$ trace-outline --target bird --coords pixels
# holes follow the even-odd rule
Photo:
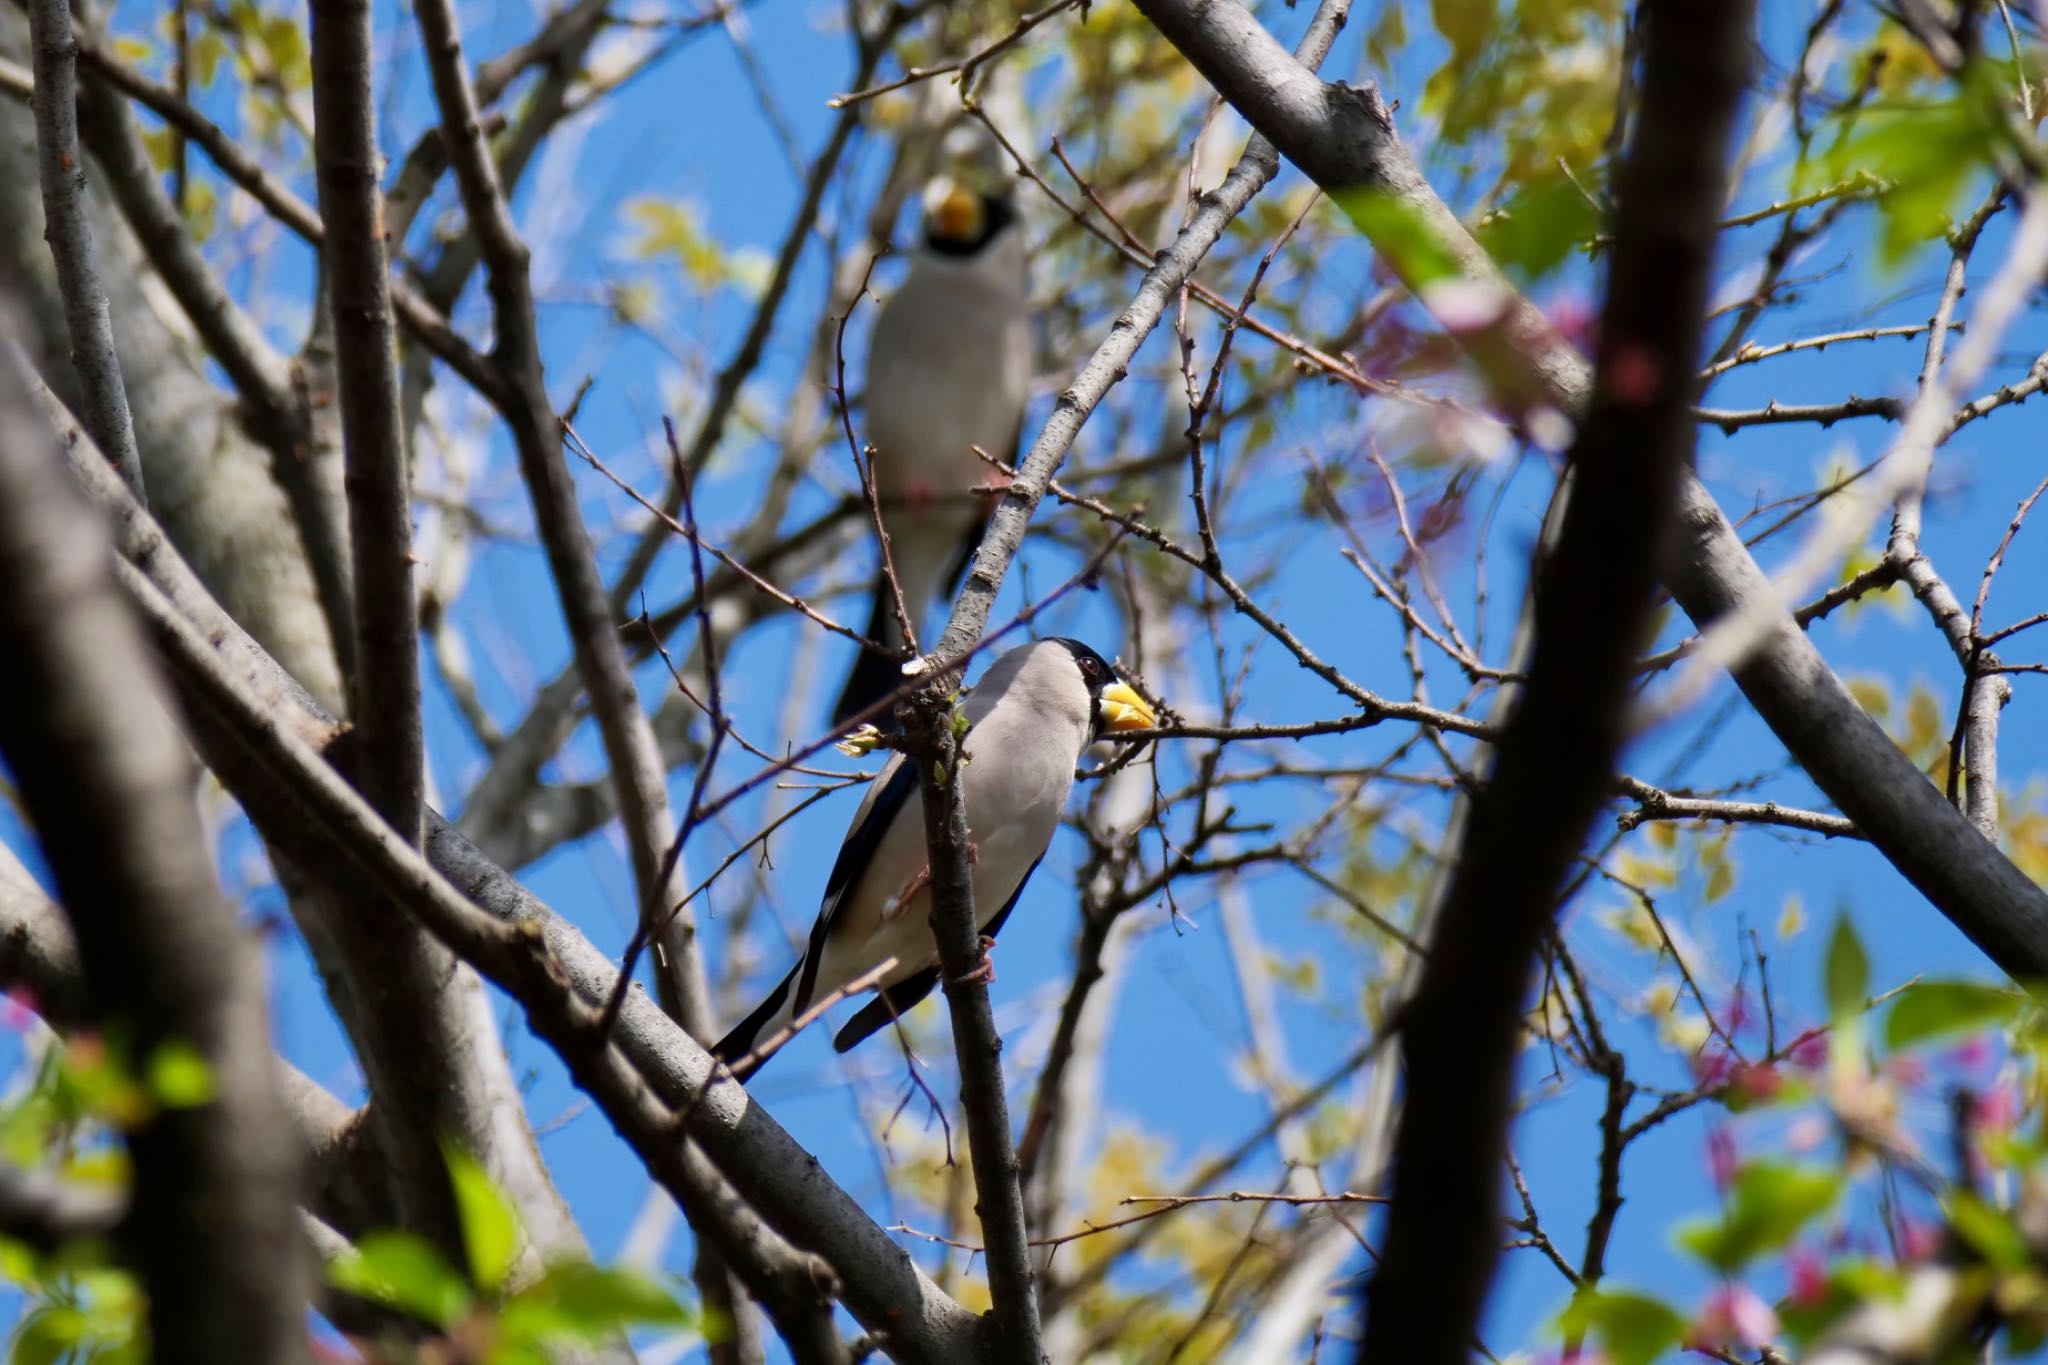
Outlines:
[[[963,577],[986,523],[988,503],[968,493],[998,477],[973,451],[974,446],[1005,460],[1013,457],[1022,433],[1035,352],[1024,230],[994,143],[977,125],[961,125],[942,144],[941,171],[924,190],[922,234],[909,270],[876,318],[867,354],[864,385],[866,439],[894,569],[913,628]],[[904,682],[893,657],[904,645],[886,576],[878,571],[865,637],[890,649],[890,656],[862,648],[832,714],[840,725],[894,692]]]
[[[1098,739],[1156,726],[1155,710],[1097,651],[1074,639],[1055,637],[1012,648],[996,659],[966,696],[961,787],[969,833],[974,902],[986,953],[1053,839],[1082,752]],[[916,765],[898,752],[875,777],[832,866],[818,915],[801,956],[785,977],[712,1051],[743,1081],[786,1039],[779,1036],[814,1003],[846,988],[892,957],[896,963],[875,982],[877,993],[836,1034],[833,1045],[842,1054],[913,1007],[938,984],[940,969],[930,928],[927,847]]]

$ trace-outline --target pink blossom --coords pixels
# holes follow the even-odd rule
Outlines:
[[[1733,1088],[1750,1099],[1757,1101],[1767,1101],[1776,1097],[1784,1088],[1784,1077],[1777,1067],[1767,1064],[1751,1064],[1745,1063],[1736,1067],[1730,1079]]]
[[[1739,989],[1734,992],[1725,1009],[1723,1019],[1726,1030],[1731,1035],[1739,1033],[1749,1021],[1749,1004],[1747,991]]]
[[[1661,393],[1665,383],[1665,376],[1658,358],[1647,347],[1619,346],[1604,358],[1604,370],[1610,398],[1623,405],[1641,405],[1649,403]]]
[[[1779,1332],[1779,1320],[1772,1308],[1744,1285],[1725,1285],[1710,1296],[1688,1335],[1688,1342],[1723,1349],[1733,1346],[1756,1350],[1770,1343]]]
[[[1458,278],[1427,285],[1421,291],[1421,302],[1446,330],[1456,335],[1466,335],[1484,331],[1498,324],[1507,314],[1510,297],[1505,291],[1486,281]]]
[[[1949,1051],[1945,1064],[1945,1069],[1957,1071],[1974,1071],[1989,1065],[1993,1058],[1992,1046],[1987,1035],[1977,1034],[1968,1038]]]
[[[1910,1087],[1919,1085],[1926,1080],[1927,1072],[1924,1062],[1917,1056],[1901,1055],[1890,1058],[1885,1067],[1886,1072],[1901,1085]]]
[[[1583,352],[1590,354],[1595,348],[1598,334],[1598,313],[1592,302],[1586,295],[1574,292],[1560,295],[1549,302],[1544,309],[1545,314],[1560,332]]]
[[[1805,1152],[1814,1150],[1827,1140],[1831,1131],[1827,1122],[1818,1115],[1806,1114],[1795,1120],[1788,1130],[1787,1145],[1792,1151]]]
[[[1731,1184],[1739,1159],[1739,1151],[1732,1130],[1725,1126],[1717,1125],[1708,1132],[1707,1149],[1709,1171],[1717,1190],[1725,1193]]]
[[[1975,1096],[1972,1104],[1971,1119],[1973,1126],[1984,1131],[2001,1132],[2010,1128],[2017,1119],[2019,1111],[2018,1098],[2009,1084],[1999,1084]]]
[[[1689,1061],[1696,1081],[1699,1085],[1709,1087],[1722,1085],[1727,1080],[1733,1067],[1733,1057],[1723,1049],[1716,1048],[1695,1053]]]
[[[1788,1057],[1795,1065],[1807,1070],[1818,1070],[1826,1064],[1828,1053],[1824,1030],[1816,1028],[1810,1030],[1797,1037],[1788,1050]]]
[[[1790,1297],[1795,1304],[1809,1308],[1816,1306],[1825,1299],[1828,1287],[1825,1263],[1820,1253],[1811,1247],[1801,1246],[1793,1249],[1787,1256],[1787,1265],[1790,1281]]]
[[[1902,1215],[1900,1221],[1898,1242],[1902,1261],[1919,1261],[1932,1256],[1941,1248],[1943,1237],[1941,1228],[1937,1225]]]
[[[36,1017],[38,1001],[32,991],[25,988],[17,988],[0,995],[0,1025],[13,1032],[23,1032],[32,1027]]]

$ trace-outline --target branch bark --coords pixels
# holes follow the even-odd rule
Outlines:
[[[1602,804],[1624,740],[1635,654],[1648,634],[1656,577],[1674,522],[1674,500],[1697,430],[1691,416],[1717,217],[1725,198],[1725,152],[1747,68],[1753,12],[1748,5],[1692,0],[1648,9],[1642,104],[1624,166],[1593,395],[1570,453],[1572,492],[1536,586],[1534,647],[1521,697],[1499,741],[1493,775],[1476,798],[1422,976],[1402,1023],[1407,1094],[1395,1141],[1390,1209],[1358,1359],[1377,1365],[1452,1365],[1467,1359],[1499,1251],[1499,1190],[1524,1005],[1562,885]]]
[[[95,1014],[141,1073],[166,1049],[193,1049],[206,1064],[212,1096],[200,1105],[165,1104],[125,1135],[134,1160],[133,1248],[149,1294],[152,1356],[163,1362],[277,1362],[303,1359],[306,1342],[293,1191],[296,1164],[274,1078],[255,949],[218,892],[190,787],[190,767],[151,660],[116,592],[106,531],[70,486],[15,352],[0,349],[0,422],[11,434],[0,454],[0,652],[0,744],[74,923]]]
[[[34,110],[46,231],[64,304],[73,365],[85,400],[82,407],[86,427],[139,499],[144,499],[144,478],[118,357],[114,345],[109,304],[101,280],[85,206],[85,177],[77,130],[76,71],[78,49],[66,0],[34,0],[27,5],[35,75]]]
[[[241,397],[249,429],[270,452],[274,477],[287,494],[344,672],[350,669],[352,602],[344,513],[336,490],[322,477],[325,471],[305,456],[310,447],[307,395],[301,391],[289,362],[268,343],[257,324],[237,305],[206,260],[159,181],[126,102],[110,89],[90,80],[79,90],[79,125],[114,197],[149,260]]]
[[[366,795],[400,835],[417,844],[421,833],[425,766],[417,621],[412,570],[410,492],[401,420],[375,118],[370,0],[316,0],[312,7],[311,63],[319,208],[327,229],[322,255],[332,314],[354,583],[355,670],[351,679],[351,713],[360,737],[354,776]]]
[[[81,1185],[44,1172],[26,1170],[0,1162],[0,1234],[48,1253],[76,1240],[107,1238],[117,1230],[126,1211],[126,1202],[118,1192],[105,1187]]]
[[[1811,779],[1927,899],[2006,972],[2025,980],[2048,974],[2048,895],[1980,836],[1857,704],[1777,599],[1774,589],[1704,486],[1688,472],[1680,485],[1681,543],[1665,582],[1688,615],[1701,626],[1736,612],[1760,614],[1771,622],[1731,670],[1740,690]],[[1452,333],[1493,376],[1518,372],[1534,378],[1541,398],[1564,412],[1580,411],[1590,394],[1591,375],[1582,357],[1513,289],[1424,179],[1370,89],[1322,84],[1286,53],[1235,0],[1135,0],[1141,10],[1234,107],[1328,192],[1376,188],[1410,209],[1470,280],[1502,300],[1500,321],[1481,335],[1464,326]],[[1514,367],[1489,363],[1504,351],[1521,357]]]

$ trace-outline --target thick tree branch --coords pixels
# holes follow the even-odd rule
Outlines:
[[[109,1187],[78,1184],[45,1172],[24,1170],[7,1163],[0,1163],[0,1235],[48,1253],[80,1239],[105,1239],[116,1233],[126,1211],[126,1199]]]
[[[109,304],[101,282],[85,206],[85,172],[78,141],[76,91],[77,47],[66,0],[33,0],[27,5],[35,71],[34,111],[47,240],[50,245],[70,335],[72,361],[84,399],[82,415],[88,430],[140,499],[144,494],[143,472],[113,337]]]
[[[0,744],[74,924],[94,1015],[127,1045],[139,1073],[165,1048],[194,1050],[207,1066],[212,1094],[205,1104],[164,1106],[126,1134],[134,1160],[133,1246],[149,1295],[152,1356],[161,1362],[276,1362],[303,1359],[306,1343],[293,1194],[295,1161],[275,1083],[255,948],[219,894],[189,783],[190,767],[151,660],[115,590],[107,533],[67,480],[15,351],[0,346],[0,428],[11,433],[0,456],[0,611]]]
[[[373,1188],[387,1186],[414,1226],[456,1237],[439,1142],[451,1135],[471,1147],[521,1208],[533,1254],[522,1258],[522,1271],[537,1271],[547,1255],[583,1255],[584,1242],[536,1152],[482,986],[415,925],[378,915],[380,897],[345,865],[335,868],[324,843],[307,849],[304,867],[290,855],[290,801],[244,801],[265,840],[275,840],[279,874],[330,979],[330,989],[376,1096],[367,1115],[376,1155]],[[225,625],[227,618],[177,557],[151,518],[131,502],[109,497],[110,488],[79,461],[100,459],[88,437],[50,392],[39,387],[47,419],[56,430],[78,478],[109,511],[122,555],[165,576],[171,597],[188,613]],[[202,711],[193,711],[193,736],[207,762],[222,775],[250,767],[240,748]],[[324,748],[335,735],[322,712],[322,722],[307,737]],[[322,1216],[348,1228],[351,1219],[323,1208]],[[292,681],[293,700],[319,711]],[[316,878],[303,867],[323,868]]]
[[[250,431],[270,452],[276,481],[287,493],[344,671],[350,667],[352,602],[344,510],[319,479],[308,453],[310,446],[308,400],[290,363],[270,345],[257,325],[235,302],[203,256],[179,212],[161,186],[125,100],[95,81],[80,89],[78,108],[81,132],[144,252],[242,398]]]
[[[425,766],[417,621],[412,571],[410,490],[401,422],[375,120],[370,0],[318,0],[313,4],[311,54],[320,213],[328,226],[322,259],[332,312],[354,579],[356,649],[350,708],[359,737],[354,775],[367,796],[402,837],[418,842],[424,801]]]
[[[1392,1163],[1392,1200],[1358,1359],[1378,1365],[1452,1365],[1466,1359],[1499,1250],[1498,1197],[1524,1005],[1562,884],[1601,804],[1623,742],[1634,656],[1649,628],[1656,576],[1673,522],[1674,495],[1695,440],[1689,408],[1698,370],[1712,250],[1726,185],[1725,153],[1748,62],[1753,10],[1718,0],[1684,0],[1648,9],[1642,107],[1623,171],[1593,396],[1570,452],[1573,490],[1534,594],[1534,645],[1522,694],[1497,746],[1494,772],[1476,798],[1418,988],[1404,1010],[1405,1098]]]
[[[1775,590],[1702,484],[1688,473],[1680,494],[1682,542],[1665,578],[1680,606],[1701,626],[1737,612],[1762,613],[1771,624],[1732,669],[1737,685],[1809,777],[1929,900],[2008,973],[2029,979],[2048,975],[2048,896],[1982,838],[1858,705],[1776,599]],[[1495,379],[1498,346],[1520,351],[1519,372],[1537,377],[1544,400],[1567,413],[1583,408],[1592,379],[1583,359],[1505,280],[1423,178],[1366,91],[1314,82],[1235,0],[1135,0],[1139,7],[1225,97],[1328,192],[1379,188],[1410,209],[1474,284],[1496,293],[1503,305],[1498,325],[1479,339],[1465,326],[1454,332]]]

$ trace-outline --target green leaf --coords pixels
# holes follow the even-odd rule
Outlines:
[[[1831,1019],[1838,1024],[1861,1014],[1867,998],[1869,971],[1867,956],[1847,916],[1838,915],[1828,949],[1825,970],[1826,990]]]
[[[146,1072],[149,1089],[159,1103],[167,1108],[196,1108],[209,1103],[216,1094],[210,1065],[196,1047],[183,1039],[172,1039],[158,1046],[149,1058]]]
[[[87,1321],[80,1309],[64,1304],[50,1304],[36,1309],[21,1322],[15,1333],[10,1354],[10,1365],[54,1365],[79,1346],[86,1335]]]
[[[1688,1319],[1661,1300],[1625,1289],[1604,1287],[1579,1290],[1559,1316],[1557,1327],[1567,1338],[1597,1337],[1615,1365],[1648,1365],[1679,1343]]]
[[[467,1284],[428,1242],[414,1234],[388,1230],[369,1233],[359,1240],[353,1253],[336,1259],[329,1267],[328,1280],[335,1287],[409,1313],[437,1326],[447,1327],[467,1311],[474,1299]]]
[[[1431,284],[1460,278],[1463,273],[1446,243],[1418,209],[1407,201],[1382,191],[1367,188],[1337,191],[1331,197],[1412,290]]]
[[[1891,1008],[1886,1022],[1885,1043],[1894,1050],[1906,1048],[1931,1038],[2012,1022],[2026,1002],[2019,991],[1990,983],[1960,980],[1915,981],[1904,989]]]
[[[1830,1211],[1839,1197],[1846,1179],[1841,1172],[1759,1161],[1745,1166],[1736,1177],[1727,1206],[1719,1219],[1693,1221],[1678,1228],[1678,1243],[1720,1271],[1730,1275],[1758,1257],[1783,1247],[1814,1219]]]
[[[471,1274],[477,1287],[486,1294],[500,1293],[521,1248],[522,1230],[517,1210],[474,1157],[453,1144],[444,1142],[443,1150],[453,1186]]]
[[[1487,219],[1476,235],[1503,267],[1530,281],[1541,278],[1565,260],[1576,246],[1591,239],[1598,230],[1597,214],[1576,186],[1561,176],[1523,186]]]
[[[520,1345],[563,1340],[582,1342],[599,1340],[634,1326],[688,1328],[695,1324],[694,1317],[658,1279],[629,1268],[602,1268],[587,1262],[564,1262],[551,1266],[537,1282],[510,1299],[499,1316],[500,1335],[506,1342]]]
[[[1982,62],[1966,70],[1953,97],[1938,101],[1900,101],[1843,114],[1844,135],[1801,175],[1801,189],[1810,190],[1860,181],[1880,183],[1880,259],[1887,268],[1897,268],[1911,252],[1938,239],[1957,208],[1957,199],[1974,178],[1994,169],[1994,154],[2004,138],[2001,77]]]
[[[1953,1195],[1949,1211],[1950,1221],[1957,1234],[1974,1249],[1988,1264],[2005,1273],[2016,1274],[2026,1271],[2031,1260],[2026,1240],[2007,1213],[1992,1206],[1966,1191],[1958,1190]]]

